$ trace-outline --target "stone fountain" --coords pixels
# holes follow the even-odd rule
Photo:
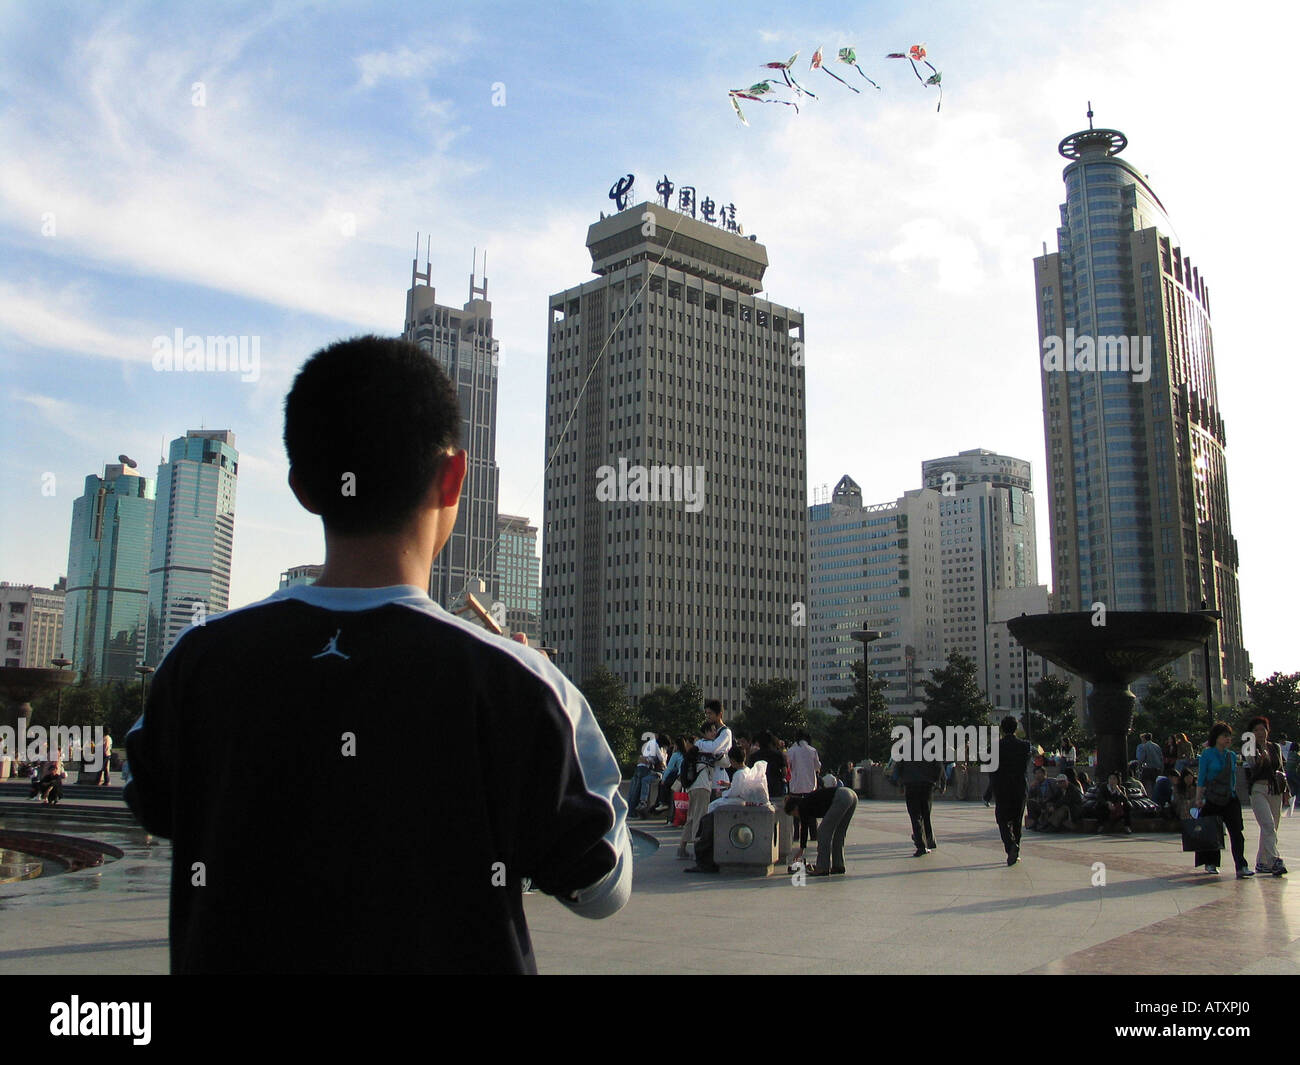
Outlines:
[[[1136,697],[1129,688],[1131,682],[1203,646],[1216,630],[1216,620],[1206,613],[1108,611],[1101,615],[1089,612],[1025,615],[1008,620],[1008,629],[1017,641],[1032,651],[1093,685],[1087,701],[1088,716],[1098,740],[1097,780],[1102,783],[1112,771],[1124,776],[1128,762],[1127,735],[1131,728]]]

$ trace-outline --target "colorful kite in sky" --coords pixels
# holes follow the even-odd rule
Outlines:
[[[816,100],[815,95],[798,84],[794,79],[790,71],[798,57],[799,53],[797,52],[784,62],[777,61],[763,64],[764,69],[772,69],[780,71],[787,85],[799,95],[807,95]]]
[[[916,44],[911,47],[907,53],[889,53],[885,58],[896,59],[908,59],[917,78],[925,86],[934,86],[939,88],[940,94],[939,103],[935,111],[941,110],[942,94],[941,73],[926,59],[927,53],[924,44]],[[922,76],[917,65],[918,61],[923,62],[932,73],[930,77],[926,78]]]
[[[915,44],[906,52],[889,53],[886,58],[908,60],[919,82],[925,87],[936,87],[939,91],[939,101],[935,111],[941,110],[943,93],[942,74],[928,59],[925,44]],[[745,125],[749,125],[740,105],[740,100],[783,104],[799,111],[798,103],[794,100],[767,97],[774,92],[774,81],[770,78],[743,89],[729,90],[729,98],[739,120]],[[806,96],[814,100],[819,97],[798,83],[791,71],[801,52],[797,52],[785,61],[776,61],[763,64],[764,69],[779,70],[786,85],[798,97]],[[823,48],[819,46],[812,53],[809,69],[823,71],[856,94],[862,91],[829,68]],[[865,73],[858,61],[855,49],[851,47],[838,48],[836,61],[854,68],[864,80],[881,92],[881,86]],[[918,64],[923,64],[930,72],[928,77],[923,74]]]
[[[863,72],[857,61],[855,50],[850,47],[839,49],[838,56],[838,61],[854,67],[864,79],[875,87],[880,91],[880,86]]]
[[[851,85],[828,68],[823,65],[823,51],[820,46],[814,51],[810,65],[810,69],[820,69],[847,87],[852,91],[860,94],[860,90]]]
[[[743,99],[761,103],[780,104],[793,107],[798,113],[798,105],[793,101],[778,99],[765,99],[764,97],[775,91],[771,82],[766,80],[754,84],[746,89],[735,89],[728,91],[733,107],[743,124],[749,126],[739,106],[738,99]]]

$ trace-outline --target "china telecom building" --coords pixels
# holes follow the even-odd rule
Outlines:
[[[789,677],[808,694],[805,415],[802,314],[760,297],[768,254],[756,241],[658,204],[642,202],[592,224],[586,241],[597,278],[550,297],[542,597],[543,639],[557,649],[557,664],[579,684],[603,664],[622,679],[634,699],[661,685],[676,686],[690,680],[737,710],[747,683]],[[620,463],[627,467],[668,467],[690,476],[693,498],[648,500],[597,493]]]

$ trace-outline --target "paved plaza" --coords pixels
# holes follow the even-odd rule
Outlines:
[[[581,919],[541,894],[528,895],[525,904],[541,973],[1091,973],[1174,974],[1204,972],[1213,940],[1217,973],[1300,974],[1300,886],[1268,875],[1238,882],[1229,870],[1214,878],[1194,871],[1175,834],[1025,836],[1021,864],[1008,869],[989,809],[978,802],[937,802],[934,814],[938,851],[913,859],[907,819],[901,801],[862,801],[847,835],[847,875],[792,884],[789,877],[686,876],[674,850],[679,830],[666,830],[660,822],[632,822],[664,843],[655,853],[636,862],[634,895],[623,912],[603,922]],[[8,802],[0,820],[8,829],[34,829],[96,839],[120,848],[125,857],[100,868],[0,885],[0,973],[118,974],[167,972],[167,891],[171,847],[164,841],[148,843],[144,832],[120,817],[121,802],[92,799],[61,810],[21,812]],[[1283,855],[1297,856],[1300,818],[1284,817],[1280,833]],[[110,823],[71,819],[96,807],[120,815]],[[376,875],[401,876],[400,863],[377,864]],[[1253,862],[1257,833],[1247,816],[1248,856]],[[1104,864],[1105,885],[1094,886],[1098,864]]]

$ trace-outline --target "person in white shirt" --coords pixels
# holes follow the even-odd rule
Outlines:
[[[810,742],[810,735],[805,731],[801,730],[796,733],[796,743],[787,753],[787,761],[791,770],[790,793],[796,795],[805,795],[817,790],[821,765],[818,753]]]
[[[102,786],[108,786],[110,783],[110,762],[112,750],[112,738],[109,734],[105,733],[102,744],[102,765],[97,783]]]

